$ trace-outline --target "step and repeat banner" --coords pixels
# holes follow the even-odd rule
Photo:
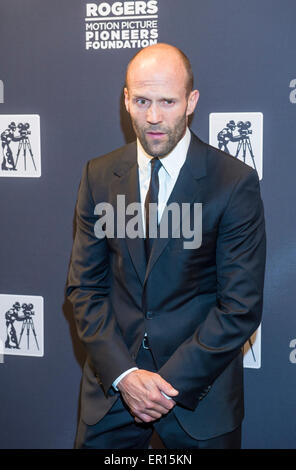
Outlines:
[[[296,319],[295,310],[296,242],[295,180],[296,168],[296,103],[295,28],[296,0],[185,0],[104,1],[90,2],[83,0],[11,0],[0,4],[0,200],[1,222],[0,240],[1,262],[0,293],[0,448],[72,448],[78,419],[81,370],[85,354],[76,334],[71,306],[64,293],[75,227],[74,214],[77,192],[83,167],[88,160],[134,140],[134,135],[122,100],[126,64],[139,49],[160,42],[172,43],[182,49],[191,60],[200,99],[190,127],[201,139],[247,163],[258,172],[265,209],[267,232],[267,259],[263,319],[259,328],[245,346],[245,417],[243,431],[243,448],[296,448]]]

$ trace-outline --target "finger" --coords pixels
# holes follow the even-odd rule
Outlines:
[[[141,406],[142,407],[137,407],[131,406],[130,409],[130,413],[135,417],[142,419],[141,416],[148,416],[154,419],[158,419],[164,414],[154,408],[154,405],[149,403],[150,406],[151,404],[151,407],[146,406],[143,402]]]
[[[156,403],[154,403],[145,407],[147,408],[145,409],[149,410],[153,410],[156,412],[162,414],[160,415],[166,414],[173,408],[173,404],[170,403],[167,407],[160,405]]]
[[[135,422],[140,423],[144,423],[144,421],[143,421],[139,418],[138,417],[134,417]]]
[[[152,393],[155,389],[156,385],[157,389],[165,393],[166,395],[171,396],[175,396],[179,394],[179,391],[175,389],[172,385],[162,378],[159,374],[155,373],[154,373],[151,381],[149,385],[149,388]],[[148,389],[147,385],[146,386]]]
[[[156,391],[150,392],[147,395],[147,399],[150,403],[150,407],[147,401],[146,407],[149,408],[154,408],[158,410],[158,411],[162,413],[165,411],[167,412],[172,409],[174,405],[172,402],[172,400],[165,397],[162,394],[159,390],[154,390]]]
[[[159,402],[161,406],[165,408],[169,411],[174,407],[176,403],[175,404],[174,400],[163,397],[163,395],[161,395],[161,401]]]
[[[147,423],[152,422],[160,418],[161,418],[161,414],[159,417],[154,417],[149,414],[144,413],[140,413],[136,418],[142,421],[143,422]]]
[[[179,391],[175,389],[172,385],[165,381],[162,377],[158,375],[157,380],[157,384],[160,390],[169,396],[177,396],[179,393]]]
[[[141,418],[139,419],[143,419],[142,416],[148,416],[154,419],[159,419],[162,415],[162,413],[156,410],[155,409],[152,405],[151,409],[143,405],[140,409],[137,409],[133,408],[132,410],[132,414],[135,416]]]
[[[153,408],[149,409],[147,408],[145,408],[142,413],[154,419],[158,419],[162,417],[162,413],[161,413],[157,411]]]
[[[130,407],[134,416],[139,416],[140,412],[151,416],[152,417],[157,419],[166,414],[173,408],[175,402],[171,403],[171,400],[166,400],[170,402],[165,408],[157,403],[150,401],[146,400],[140,405],[142,406],[135,406],[131,404]]]

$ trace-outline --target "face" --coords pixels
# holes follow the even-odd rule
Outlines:
[[[183,66],[178,58],[159,59],[154,54],[152,58],[148,56],[138,60],[131,64],[128,76],[128,86],[124,89],[126,109],[130,114],[134,130],[144,149],[150,156],[159,157],[167,155],[177,144],[185,134],[189,115],[194,111],[199,95],[197,90],[192,91],[188,97],[186,93],[186,73]]]

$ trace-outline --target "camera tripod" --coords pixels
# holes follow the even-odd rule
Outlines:
[[[243,135],[242,135],[238,144],[238,145],[235,157],[239,157],[238,156],[242,146],[243,150],[243,158],[244,164],[246,159],[246,153],[248,147],[249,152],[253,162],[254,168],[256,170],[255,158],[253,153],[251,144],[249,136]]]
[[[26,152],[28,148],[28,150],[31,156],[32,161],[35,169],[35,171],[37,171],[32,151],[30,142],[28,137],[26,136],[25,136],[20,140],[17,153],[17,157],[15,165],[16,167],[18,162],[20,151],[21,153],[21,149],[23,149],[24,163],[24,167],[26,172]]]
[[[39,351],[39,346],[38,344],[36,332],[34,326],[33,320],[30,316],[26,316],[23,322],[18,345],[20,345],[22,337],[25,328],[26,326],[27,336],[27,349],[29,349],[29,343],[30,329],[31,329],[34,336],[37,348]]]
[[[254,353],[253,348],[253,344],[251,340],[251,338],[249,338],[248,341],[250,347],[254,362],[256,362],[255,354]]]

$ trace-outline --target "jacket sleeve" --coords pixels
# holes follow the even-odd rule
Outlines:
[[[112,394],[112,383],[123,372],[136,366],[130,355],[112,311],[109,299],[110,283],[110,254],[106,238],[96,238],[94,231],[94,226],[97,220],[94,214],[95,204],[89,186],[88,172],[89,168],[89,162],[84,169],[79,189],[76,210],[76,232],[73,245],[66,290],[66,294],[73,305],[74,313],[78,334],[90,358],[94,369],[102,384],[105,394]]]
[[[238,353],[243,345],[260,324],[262,312],[266,247],[264,214],[257,173],[253,170],[239,179],[234,188],[220,220],[216,249],[217,291],[217,302],[191,337],[181,344],[159,371],[161,376],[179,390],[177,401],[184,406],[193,410],[197,406],[198,402],[207,392],[215,380]]]

